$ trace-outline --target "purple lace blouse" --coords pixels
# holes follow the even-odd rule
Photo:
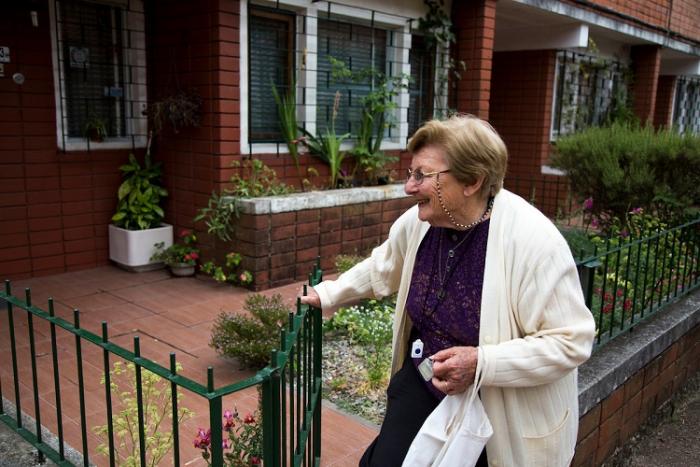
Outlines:
[[[441,350],[454,346],[479,346],[480,310],[489,224],[487,220],[466,232],[444,228],[430,227],[419,247],[417,254],[406,305],[407,311],[413,323],[411,342],[419,338],[424,343],[423,358],[412,360],[416,366],[425,358]],[[436,389],[429,380],[426,386],[439,400],[446,395]]]

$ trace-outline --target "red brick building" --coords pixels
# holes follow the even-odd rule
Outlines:
[[[342,91],[336,131],[356,131],[362,97],[372,88],[365,84],[334,81],[328,55],[341,59],[356,71],[373,67],[388,76],[411,75],[414,83],[399,93],[382,149],[400,153],[412,131],[422,120],[448,106],[489,119],[504,138],[511,152],[510,176],[526,177],[558,176],[547,164],[551,145],[558,135],[601,122],[614,105],[629,96],[637,116],[658,126],[676,125],[681,131],[700,131],[700,0],[587,1],[513,0],[456,2],[448,9],[457,34],[449,52],[467,65],[459,80],[448,80],[441,72],[440,59],[429,56],[417,20],[427,11],[421,0],[378,2],[354,0],[321,3],[308,0],[255,1],[207,0],[196,2],[180,0],[29,0],[4,4],[0,18],[0,277],[18,278],[88,268],[108,262],[107,226],[115,208],[120,166],[131,151],[143,155],[149,126],[143,112],[147,105],[181,91],[196,90],[203,100],[200,127],[161,131],[154,144],[154,158],[164,162],[168,198],[165,218],[177,227],[192,227],[196,210],[206,205],[211,192],[224,186],[234,171],[230,163],[249,157],[261,158],[290,184],[307,175],[299,174],[280,137],[271,86],[283,89],[296,85],[299,123],[312,133],[323,130],[332,118],[335,90]],[[90,142],[85,130],[94,119],[102,121],[106,138],[101,142]],[[326,167],[304,154],[300,161],[303,168],[314,165],[324,177]],[[405,168],[409,160],[404,153],[396,168]],[[349,223],[378,235],[377,228]],[[391,222],[382,210],[377,222]],[[320,212],[313,222],[324,223]]]

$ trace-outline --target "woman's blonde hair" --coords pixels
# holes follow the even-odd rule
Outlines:
[[[452,174],[458,181],[466,185],[472,185],[482,178],[481,195],[494,195],[502,188],[507,166],[507,149],[504,142],[492,126],[487,122],[472,115],[460,114],[451,117],[445,120],[430,120],[420,127],[409,141],[407,149],[412,154],[429,145],[438,145],[445,151],[446,159]]]

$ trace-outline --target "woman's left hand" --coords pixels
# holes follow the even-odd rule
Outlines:
[[[431,357],[433,361],[433,373],[432,384],[439,390],[449,395],[459,394],[465,391],[474,381],[478,356],[478,352],[476,347],[459,346],[460,347],[452,347],[438,352]]]

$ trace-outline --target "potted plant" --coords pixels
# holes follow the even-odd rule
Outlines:
[[[107,136],[107,126],[105,121],[101,118],[95,115],[90,115],[87,120],[84,127],[84,131],[85,137],[94,142],[102,142]]]
[[[173,275],[181,277],[194,275],[197,261],[199,257],[199,250],[195,245],[197,240],[194,233],[187,230],[182,230],[179,235],[181,243],[175,243],[166,248],[164,242],[159,242],[154,245],[156,251],[152,256],[150,260],[165,263],[169,268]]]
[[[165,96],[158,100],[148,105],[145,113],[148,117],[153,129],[156,134],[160,133],[166,125],[170,127],[174,133],[179,133],[180,129],[199,126],[201,121],[202,98],[196,90],[180,90],[172,94]]]
[[[118,190],[118,199],[117,212],[113,215],[109,230],[110,259],[126,269],[138,271],[160,268],[163,264],[152,260],[155,250],[154,245],[162,242],[165,249],[173,244],[173,226],[163,223],[164,212],[160,205],[162,199],[168,195],[167,191],[159,184],[162,172],[161,163],[152,163],[150,152],[150,137],[142,166],[133,154],[129,154],[129,163],[120,167],[124,179]]]

